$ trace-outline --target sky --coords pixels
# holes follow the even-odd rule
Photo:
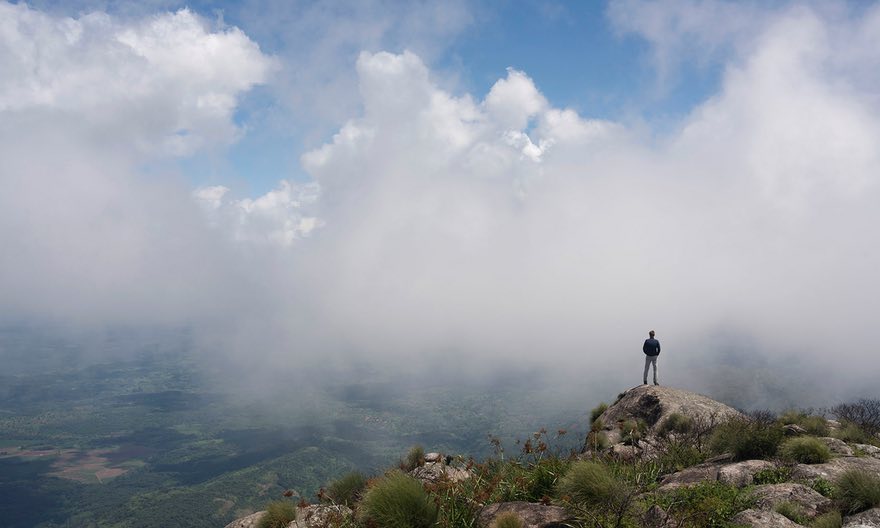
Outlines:
[[[0,320],[88,325],[162,325],[191,327],[213,357],[267,371],[310,364],[381,363],[412,371],[454,362],[480,372],[506,365],[532,365],[594,381],[629,379],[647,330],[656,329],[672,379],[683,383],[704,365],[732,366],[741,360],[840,376],[848,387],[869,387],[880,263],[875,227],[880,223],[880,4],[867,2],[732,2],[701,0],[578,2],[363,1],[126,2],[86,0],[0,4]]]

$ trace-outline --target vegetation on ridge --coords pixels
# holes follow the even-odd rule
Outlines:
[[[368,483],[362,499],[346,502],[356,513],[338,528],[371,528],[379,526],[434,526],[442,528],[477,528],[480,508],[491,503],[518,501],[563,506],[568,513],[573,527],[635,528],[646,524],[648,517],[661,512],[682,528],[697,527],[733,528],[732,520],[738,512],[757,506],[753,491],[756,485],[791,482],[793,463],[822,463],[833,456],[824,442],[810,435],[783,439],[783,427],[796,421],[805,430],[821,433],[828,424],[805,412],[791,411],[778,417],[770,412],[759,412],[711,426],[683,415],[670,415],[651,432],[644,424],[620,422],[619,426],[632,443],[636,433],[651,446],[652,454],[623,458],[599,449],[580,454],[563,451],[551,445],[567,432],[560,430],[554,437],[543,429],[520,443],[519,454],[505,458],[500,439],[490,438],[496,454],[482,462],[460,460],[459,467],[470,472],[471,477],[461,481],[440,480],[423,484],[396,469]],[[791,502],[777,503],[773,509],[791,520],[817,528],[840,527],[843,515],[880,505],[880,479],[872,474],[852,470],[832,483],[819,478],[806,482],[823,495],[831,497],[835,509],[810,520],[802,505]],[[660,486],[666,476],[725,451],[738,459],[760,459],[774,461],[775,465],[755,473],[752,485],[740,486],[713,480],[672,487]],[[493,528],[522,527],[521,519],[512,513],[494,518]],[[593,412],[589,443],[602,430],[600,412]],[[416,446],[403,461],[424,463],[424,451]]]

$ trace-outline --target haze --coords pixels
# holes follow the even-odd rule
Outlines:
[[[156,3],[0,4],[0,315],[4,321],[101,329],[120,325],[190,328],[206,358],[251,380],[316,367],[342,369],[368,364],[415,377],[439,368],[476,378],[510,368],[535,370],[583,395],[639,383],[642,339],[654,328],[662,344],[661,380],[708,392],[735,367],[762,373],[752,403],[768,404],[766,388],[816,383],[808,404],[829,404],[844,396],[878,397],[875,381],[880,207],[880,5],[859,3],[764,2],[618,1],[586,11],[574,5],[366,2],[358,5],[254,1],[240,5]],[[534,17],[535,31],[583,32],[596,25],[607,33],[607,48],[555,49],[524,32],[510,49],[536,48],[521,58],[480,46],[485,39],[513,38],[502,28],[521,12]]]

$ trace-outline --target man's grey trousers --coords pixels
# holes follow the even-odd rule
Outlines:
[[[657,360],[658,356],[649,356],[645,355],[645,365],[643,377],[643,383],[647,384],[648,375],[649,367],[653,364],[653,380],[654,384],[657,384]]]

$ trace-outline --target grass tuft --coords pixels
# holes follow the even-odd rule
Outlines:
[[[759,420],[739,419],[734,419],[718,426],[713,433],[709,441],[709,446],[711,451],[719,454],[728,452],[732,454],[736,460],[763,459],[769,459],[775,455],[783,438],[782,428],[777,424]]]
[[[267,505],[266,514],[261,517],[256,528],[286,528],[292,521],[296,520],[296,507],[292,502],[282,500],[272,502]]]
[[[811,437],[799,437],[789,439],[781,445],[780,452],[783,458],[805,464],[815,464],[827,462],[831,457],[831,452],[827,445],[817,438]]]
[[[378,481],[367,490],[360,504],[359,515],[364,522],[387,528],[428,528],[434,526],[438,516],[437,506],[424,489],[420,482],[398,471],[392,471]]]
[[[354,471],[345,475],[333,482],[329,485],[326,492],[328,497],[335,503],[345,505],[351,507],[356,503],[367,484],[367,479],[362,473]]]
[[[848,470],[839,477],[836,482],[836,496],[844,513],[851,514],[857,513],[880,505],[880,477],[860,470]]]
[[[512,512],[505,512],[496,517],[492,524],[491,523],[490,528],[524,528],[525,525],[518,515]]]
[[[808,520],[803,510],[803,508],[796,504],[788,501],[784,501],[776,505],[775,510],[777,512],[795,523],[803,525]]]
[[[840,512],[836,511],[832,511],[818,516],[809,524],[810,528],[842,528],[842,516]]]
[[[611,503],[620,490],[621,486],[605,465],[599,463],[587,461],[580,461],[574,463],[559,481],[558,490],[560,496],[565,497],[571,502],[576,504],[595,505]]]

